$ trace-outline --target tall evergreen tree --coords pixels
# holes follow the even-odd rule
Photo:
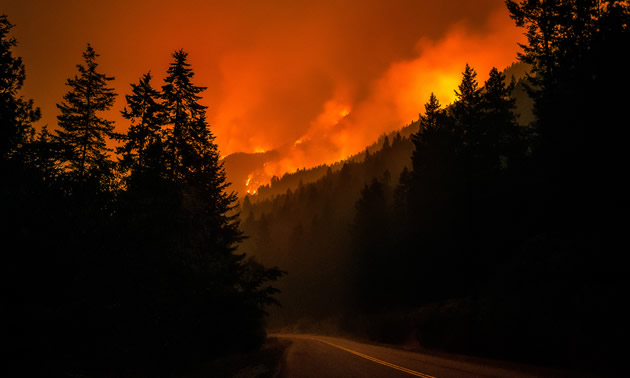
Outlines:
[[[413,187],[410,192],[411,197],[418,197],[420,188],[426,188],[432,185],[439,185],[439,181],[436,177],[442,177],[447,173],[445,164],[449,165],[448,161],[452,160],[456,152],[452,124],[447,114],[433,93],[425,105],[425,113],[420,115],[418,132],[410,136],[414,147],[411,158],[412,167],[411,174]],[[416,201],[411,198],[410,203]]]
[[[167,149],[170,168],[173,174],[180,180],[186,181],[193,174],[198,173],[203,163],[199,159],[203,156],[212,160],[212,155],[216,150],[214,139],[207,126],[206,119],[206,107],[198,102],[202,97],[198,95],[207,88],[193,85],[192,80],[194,74],[187,60],[188,54],[181,49],[172,54],[174,60],[169,66],[165,80],[165,84],[162,88],[162,95],[170,132],[167,141]]]
[[[124,145],[117,151],[122,154],[122,162],[124,167],[131,170],[133,174],[158,169],[162,159],[162,127],[165,122],[165,114],[160,101],[161,94],[150,85],[152,77],[150,72],[143,75],[137,84],[131,84],[133,94],[125,95],[127,105],[121,113],[123,117],[131,122],[126,136]]]
[[[548,264],[545,268],[553,274],[537,295],[545,299],[545,293],[570,289],[571,301],[564,304],[565,315],[560,322],[546,319],[554,327],[569,323],[589,325],[575,345],[599,345],[601,354],[586,356],[585,360],[620,360],[616,344],[630,333],[627,325],[628,311],[615,299],[609,299],[604,307],[597,298],[622,298],[630,285],[628,280],[611,281],[609,277],[628,277],[626,255],[617,248],[625,239],[626,222],[619,218],[628,189],[624,173],[628,165],[627,143],[629,131],[625,124],[630,83],[625,52],[630,44],[630,2],[614,0],[561,0],[535,1],[506,1],[511,16],[519,27],[524,28],[527,39],[519,56],[522,61],[531,64],[533,72],[528,81],[534,104],[536,138],[533,153],[533,184],[528,193],[536,207],[535,218],[530,227],[541,237],[535,248],[528,248],[528,254],[543,251]],[[553,330],[544,334],[566,341],[565,336]],[[532,261],[531,267],[540,266],[540,261]],[[554,267],[555,261],[561,261],[562,267]]]
[[[12,50],[17,44],[16,38],[8,36],[14,25],[9,22],[7,16],[3,14],[0,18],[0,159],[4,160],[26,143],[33,134],[32,123],[40,119],[40,110],[33,106],[33,100],[22,98],[19,94],[25,79],[25,68],[21,58],[13,55]]]
[[[478,142],[478,137],[481,132],[479,129],[480,125],[481,88],[479,86],[477,79],[477,72],[467,63],[457,90],[455,90],[456,100],[451,109],[452,116],[455,123],[455,131],[465,146],[470,147]]]
[[[604,206],[594,198],[613,199],[610,190],[624,196],[623,181],[618,172],[626,167],[625,141],[628,136],[628,128],[620,126],[619,120],[627,118],[624,111],[627,100],[626,89],[630,84],[625,65],[624,47],[630,43],[630,5],[627,1],[609,0],[604,1],[580,0],[532,2],[533,1],[506,1],[511,16],[518,26],[526,30],[527,43],[522,45],[521,60],[532,65],[533,74],[529,78],[530,92],[534,100],[535,127],[537,136],[535,155],[542,181],[548,187],[541,189],[550,216],[544,218],[555,225],[564,225],[567,232],[583,227],[595,218],[608,218],[601,213],[602,209],[614,207],[615,203]],[[574,205],[579,202],[583,207]],[[565,217],[567,221],[558,221]]]
[[[411,135],[411,140],[414,146],[414,150],[412,153],[412,165],[413,171],[418,171],[422,163],[420,155],[422,150],[422,145],[424,142],[423,137],[435,133],[441,125],[440,119],[443,114],[443,110],[441,109],[441,105],[434,93],[431,93],[429,100],[425,105],[425,111],[424,115],[420,114],[419,117],[419,129],[417,133]]]
[[[57,106],[62,113],[57,117],[61,129],[57,131],[57,137],[65,150],[64,161],[72,179],[80,181],[85,181],[89,179],[101,180],[111,167],[111,163],[108,154],[111,150],[107,145],[109,139],[115,137],[114,128],[114,122],[101,117],[99,113],[111,109],[117,95],[107,83],[115,79],[98,71],[97,54],[89,43],[83,55],[84,64],[77,64],[78,74],[73,78],[68,79],[66,84],[72,89],[63,96],[64,100]]]
[[[196,86],[191,82],[194,74],[187,60],[188,54],[181,49],[173,54],[174,61],[169,65],[162,96],[169,128],[166,143],[167,158],[172,179],[182,185],[186,197],[193,202],[201,201],[194,206],[202,206],[193,210],[201,211],[206,221],[211,222],[202,228],[213,234],[212,240],[223,244],[219,249],[232,252],[235,243],[242,239],[235,216],[227,215],[237,204],[236,194],[227,191],[229,185],[226,181],[226,176],[217,146],[214,141],[214,137],[206,120],[206,106],[199,103],[199,94],[207,88]]]
[[[523,132],[517,121],[516,108],[516,101],[511,95],[515,85],[514,81],[506,83],[506,76],[493,67],[490,72],[488,80],[485,82],[482,95],[481,126],[479,137],[479,156],[481,160],[480,165],[487,171],[495,171],[502,168],[506,168],[509,164],[514,163],[516,159],[524,154]]]

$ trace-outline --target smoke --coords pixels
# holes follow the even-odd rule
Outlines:
[[[256,184],[264,184],[274,175],[280,176],[284,173],[325,163],[329,164],[346,158],[361,151],[383,134],[402,127],[418,117],[432,91],[444,106],[455,100],[455,90],[461,79],[461,73],[467,63],[477,70],[480,86],[487,79],[488,73],[492,67],[503,69],[516,60],[517,42],[522,42],[522,36],[503,9],[489,15],[483,28],[473,28],[464,22],[456,24],[440,39],[422,38],[415,44],[414,54],[410,58],[391,62],[386,70],[378,77],[370,81],[365,94],[361,98],[356,97],[357,88],[346,80],[336,81],[334,77],[327,78],[333,87],[329,97],[318,98],[319,106],[307,124],[284,128],[280,127],[283,139],[290,135],[290,141],[280,144],[273,144],[280,139],[273,128],[263,129],[258,133],[251,133],[249,137],[229,135],[229,141],[249,141],[245,149],[253,152],[257,147],[265,150],[276,148],[280,153],[277,160],[267,162],[263,168],[254,173],[255,182],[251,182],[249,188]],[[244,109],[255,109],[265,94],[281,93],[282,89],[272,87],[284,81],[279,77],[262,77],[255,73],[243,75],[243,71],[230,64],[230,68],[241,75],[239,79],[250,80],[267,88],[254,86],[244,97],[234,94],[233,101],[241,106],[240,111],[232,112],[225,108],[217,123],[223,126],[247,116]],[[288,71],[282,74],[285,83],[302,79],[297,72]],[[270,120],[261,120],[261,124],[275,124]],[[288,119],[275,119],[277,125]],[[290,99],[284,104],[291,105]]]
[[[503,0],[454,0],[442,1],[398,0],[387,2],[381,0],[300,2],[285,0],[271,2],[251,1],[236,2],[185,0],[174,2],[168,0],[91,2],[31,0],[27,2],[8,2],[5,11],[10,15],[19,43],[17,53],[24,58],[28,75],[22,95],[33,99],[43,112],[41,123],[55,127],[58,110],[55,105],[67,90],[63,83],[72,76],[88,41],[99,54],[101,72],[117,77],[113,84],[119,96],[114,107],[106,116],[115,121],[118,132],[125,132],[129,125],[120,115],[129,86],[150,69],[154,76],[154,86],[160,88],[173,51],[184,48],[195,73],[194,84],[208,87],[201,102],[209,107],[208,118],[222,156],[240,152],[275,151],[266,165],[252,174],[251,185],[299,168],[337,161],[360,151],[385,132],[399,128],[417,117],[430,93],[434,91],[444,105],[450,102],[466,61],[478,70],[480,82],[493,65],[501,68],[513,62],[522,36],[510,19]],[[248,174],[233,183],[244,187]]]

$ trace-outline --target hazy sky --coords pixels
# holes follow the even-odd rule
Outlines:
[[[121,132],[128,126],[118,113],[124,105],[124,96],[143,73],[152,70],[155,87],[159,88],[173,51],[184,48],[196,73],[195,84],[208,87],[202,103],[209,106],[208,118],[223,155],[239,151],[251,152],[291,146],[287,157],[269,172],[334,161],[361,150],[384,132],[399,128],[417,117],[432,90],[444,104],[450,102],[466,61],[476,68],[482,83],[492,66],[503,68],[516,60],[517,42],[523,38],[509,18],[503,0],[484,0],[402,1],[398,0],[322,1],[138,1],[0,0],[0,12],[6,13],[15,27],[12,34],[18,39],[17,53],[23,57],[27,72],[24,95],[33,99],[43,112],[43,122],[54,128],[58,111],[55,105],[69,88],[64,85],[67,78],[73,76],[88,42],[99,52],[100,71],[116,77],[114,86],[119,94],[112,117]]]

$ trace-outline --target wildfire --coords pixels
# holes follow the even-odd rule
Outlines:
[[[273,176],[281,177],[285,173],[339,161],[360,152],[384,134],[400,128],[418,117],[432,92],[444,107],[455,101],[455,91],[461,80],[462,71],[467,63],[477,71],[479,84],[483,84],[491,67],[496,66],[499,70],[515,61],[516,42],[521,42],[524,38],[520,30],[514,27],[513,22],[502,9],[488,16],[485,29],[481,31],[472,29],[465,23],[455,24],[439,38],[422,37],[417,40],[414,53],[401,58],[394,59],[375,76],[370,77],[370,84],[364,88],[348,78],[341,77],[332,83],[329,94],[322,94],[307,107],[309,118],[297,120],[295,115],[302,106],[282,107],[272,116],[257,110],[244,113],[243,97],[235,91],[234,100],[234,113],[227,120],[235,119],[244,124],[255,125],[264,120],[265,127],[248,128],[233,126],[231,130],[246,133],[246,137],[238,139],[230,133],[230,142],[248,141],[241,150],[260,152],[271,150],[278,153],[270,154],[265,166],[256,168],[241,191],[252,194],[261,185],[269,184]],[[253,97],[245,97],[252,109],[277,109],[272,106],[263,106],[268,99],[275,98],[266,94],[276,89],[277,81],[269,79],[269,75],[252,72],[246,83],[257,83],[262,87],[257,91],[244,91]],[[294,96],[285,95],[284,89],[291,93],[290,88],[280,87],[278,97],[293,105]],[[243,75],[238,70],[233,76],[240,83]],[[238,180],[244,184],[244,175]]]
[[[249,174],[245,182],[245,192],[250,195],[254,195],[257,194],[259,186],[266,184],[269,182],[271,176],[268,176],[264,170],[258,170]]]
[[[245,184],[246,188],[246,192],[251,195],[256,194],[257,190],[258,189],[250,188],[250,184],[252,184],[252,180],[253,178],[252,174],[249,174]]]

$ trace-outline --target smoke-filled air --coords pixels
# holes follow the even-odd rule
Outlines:
[[[254,153],[277,151],[264,165],[248,173],[249,185],[245,186],[247,177],[227,173],[239,195],[255,191],[258,185],[267,184],[271,177],[325,163],[334,163],[359,152],[383,134],[400,128],[416,118],[427,96],[433,91],[444,105],[454,100],[454,89],[466,62],[476,67],[484,80],[492,65],[503,69],[514,62],[522,33],[509,18],[502,1],[451,1],[444,2],[398,1],[390,4],[380,1],[349,3],[333,1],[315,2],[249,2],[239,5],[216,2],[185,1],[177,4],[159,1],[149,7],[133,2],[116,1],[105,4],[77,5],[72,2],[29,2],[29,7],[10,2],[9,10],[20,27],[16,32],[20,40],[27,40],[16,48],[28,64],[29,79],[23,91],[38,102],[44,116],[39,124],[55,125],[57,116],[56,101],[63,93],[63,83],[81,48],[88,41],[99,48],[104,68],[117,74],[113,85],[119,93],[127,93],[130,82],[150,69],[157,80],[161,79],[170,51],[185,47],[196,70],[196,84],[208,87],[202,103],[208,106],[208,119],[223,157],[239,152]],[[124,130],[125,124],[119,113],[125,104],[118,100],[110,112],[118,130]],[[63,8],[53,20],[48,14]]]
[[[9,377],[181,377],[305,378],[310,377],[626,377],[630,331],[630,265],[627,261],[628,134],[630,15],[629,0],[54,0],[0,0],[0,208],[5,221],[1,227],[4,342]]]

